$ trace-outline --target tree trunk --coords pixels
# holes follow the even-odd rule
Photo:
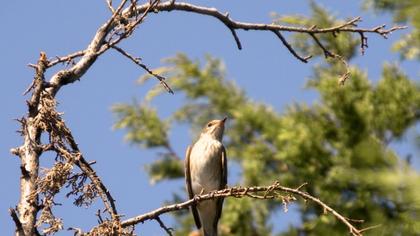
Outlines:
[[[36,224],[36,216],[39,209],[38,202],[38,194],[36,194],[37,187],[36,183],[39,169],[39,154],[40,154],[38,146],[40,143],[40,133],[38,129],[32,125],[33,121],[33,117],[29,117],[27,123],[23,123],[24,139],[24,144],[21,148],[20,156],[21,160],[21,167],[20,190],[21,194],[18,206],[19,219],[22,225],[22,230],[16,230],[16,236],[27,236],[38,235],[35,224]]]

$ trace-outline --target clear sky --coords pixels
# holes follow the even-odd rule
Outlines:
[[[140,99],[157,82],[153,80],[142,86],[135,85],[135,80],[145,72],[115,52],[110,51],[101,57],[79,82],[66,86],[60,91],[57,97],[59,103],[58,110],[64,112],[63,117],[72,131],[86,159],[98,161],[94,167],[117,201],[119,212],[129,217],[155,209],[171,198],[174,191],[181,191],[184,181],[169,181],[151,185],[144,170],[144,165],[156,158],[156,152],[142,150],[123,141],[124,132],[112,130],[114,118],[109,109],[114,103],[129,103],[135,98]],[[40,51],[45,51],[49,57],[66,54],[85,48],[97,29],[110,15],[104,1],[72,0],[68,1],[45,0],[41,1],[2,1],[0,9],[0,20],[3,28],[0,39],[0,68],[2,72],[2,85],[0,89],[2,108],[0,115],[0,177],[2,184],[0,191],[0,231],[2,235],[11,235],[15,228],[6,209],[16,206],[19,196],[19,159],[9,154],[9,149],[22,143],[21,137],[15,131],[20,128],[15,120],[26,113],[25,98],[22,94],[33,78],[33,70],[25,65],[36,62]],[[193,58],[201,59],[207,53],[222,59],[226,66],[229,79],[234,79],[254,100],[269,103],[280,113],[291,102],[314,102],[317,98],[316,92],[302,89],[315,61],[305,64],[297,60],[287,51],[272,33],[238,31],[244,50],[238,50],[229,30],[215,19],[182,12],[150,14],[145,23],[139,27],[132,38],[123,42],[121,46],[140,58],[152,68],[162,66],[161,59],[183,52]],[[204,1],[187,1],[207,6],[213,6],[224,12],[229,10],[231,18],[243,21],[270,22],[269,12],[283,14],[308,14],[308,1],[282,1],[274,0],[260,1]],[[388,41],[374,35],[369,35],[369,47],[365,55],[351,62],[366,70],[373,81],[377,80],[384,61],[398,61],[398,55],[390,51],[390,47],[402,33],[394,33]],[[389,15],[375,15],[371,12],[361,12],[359,1],[343,1],[323,0],[318,2],[341,18],[363,16],[363,21],[359,26],[370,27],[384,23],[393,25]],[[73,207],[60,193],[57,201],[64,204],[55,208],[56,215],[64,218],[65,228],[73,226],[87,230],[96,223],[95,211],[102,206],[100,202],[89,209]],[[167,95],[160,96],[154,103],[162,117],[169,115],[182,101],[182,95]],[[171,140],[178,155],[182,156],[187,145],[192,142],[186,127],[176,127],[171,133]],[[289,213],[277,213],[273,221],[277,230],[284,229],[290,224],[298,222],[297,214]],[[137,227],[140,235],[165,235],[156,222],[147,222]],[[411,62],[400,62],[407,73],[413,78],[419,80],[418,64]],[[406,142],[393,144],[401,156],[414,151],[413,144]],[[50,154],[41,157],[41,165],[49,167],[55,157]],[[162,219],[169,224],[173,223],[167,216]],[[70,235],[66,230],[58,235]],[[54,71],[49,71],[46,76],[50,77]]]

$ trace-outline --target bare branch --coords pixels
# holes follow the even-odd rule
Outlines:
[[[74,139],[70,130],[62,119],[60,114],[55,110],[56,103],[54,98],[46,92],[42,97],[37,115],[34,120],[33,127],[39,132],[41,131],[48,132],[50,136],[50,143],[46,145],[41,145],[37,144],[37,153],[50,150],[56,151],[58,155],[65,159],[70,165],[76,164],[86,175],[90,179],[98,194],[101,198],[106,208],[114,222],[119,222],[119,218],[113,198],[108,190],[87,161],[83,157]],[[54,191],[58,191],[65,184],[63,183]]]
[[[68,160],[74,159],[75,163],[89,178],[91,180],[99,194],[107,210],[111,216],[112,220],[119,222],[119,216],[115,205],[115,201],[109,191],[87,161],[84,159],[79,150],[71,135],[72,134],[67,134],[69,140],[72,147],[72,152],[67,151],[64,147],[56,146],[55,149],[60,155],[64,157]]]
[[[230,30],[234,38],[238,48],[240,51],[242,48],[242,47],[239,37],[237,35],[235,30],[231,28],[230,29]]]
[[[360,17],[354,18],[342,24],[326,28],[322,28],[310,27],[311,28],[279,25],[275,24],[252,23],[236,21],[231,19],[228,14],[224,14],[213,8],[204,7],[182,2],[164,2],[156,5],[153,9],[159,11],[184,11],[215,17],[228,27],[232,31],[236,29],[249,30],[272,31],[282,31],[311,34],[332,33],[344,32],[369,33],[374,33],[386,37],[394,31],[403,29],[407,26],[396,26],[389,29],[385,29],[385,25],[383,25],[371,28],[357,28],[356,23],[360,21]],[[145,12],[149,6],[149,4],[135,6],[137,13]],[[132,17],[133,12],[125,11],[122,13],[128,17]]]
[[[368,39],[364,34],[363,32],[359,32],[360,37],[361,41],[360,46],[361,50],[361,54],[364,55],[365,51],[368,47]]]
[[[220,21],[228,27],[232,34],[239,49],[243,48],[236,33],[236,29],[268,31],[274,32],[293,55],[303,62],[307,61],[310,57],[301,57],[295,52],[279,33],[283,31],[291,32],[313,34],[331,33],[335,34],[339,32],[371,33],[378,34],[386,38],[391,33],[394,31],[407,28],[403,26],[396,26],[386,30],[384,25],[371,28],[358,28],[355,23],[361,20],[359,16],[342,24],[326,28],[307,27],[297,27],[272,24],[251,23],[232,20],[227,13],[224,14],[213,8],[204,7],[182,2],[169,1],[163,2],[155,0],[145,4],[133,6],[134,2],[123,10],[127,0],[123,0],[115,11],[110,19],[102,26],[98,30],[86,50],[80,51],[55,60],[47,65],[52,66],[60,62],[64,62],[82,56],[78,62],[68,70],[62,70],[55,74],[50,81],[52,88],[49,88],[49,92],[53,95],[58,91],[61,86],[78,80],[88,69],[95,61],[97,57],[112,47],[117,45],[120,41],[130,36],[134,30],[145,18],[149,12],[170,11],[185,11],[214,17]],[[120,27],[123,23],[122,31],[117,39],[112,39],[111,32],[116,33],[116,27]],[[111,41],[107,42],[105,38],[110,36]],[[366,48],[364,42],[364,39],[362,43],[362,48]]]
[[[9,208],[9,213],[13,220],[15,224],[16,228],[15,230],[17,235],[22,236],[26,235],[25,234],[23,229],[22,224],[20,221],[19,217],[18,217],[15,209],[11,208]]]
[[[29,88],[32,92],[31,98],[27,101],[28,109],[28,114],[26,118],[22,118],[20,121],[22,127],[21,132],[24,138],[24,143],[19,149],[17,154],[20,156],[21,163],[20,167],[21,171],[20,186],[20,198],[17,210],[19,214],[19,219],[21,223],[24,235],[35,235],[38,233],[36,227],[36,218],[39,210],[37,188],[37,181],[39,169],[39,157],[42,150],[39,148],[41,131],[37,125],[36,119],[39,115],[39,107],[42,100],[42,93],[44,89],[44,73],[48,62],[45,53],[41,52],[36,66],[35,67],[36,70],[33,84]]]
[[[325,58],[332,57],[330,58],[334,58],[338,55],[336,54],[331,52],[327,49],[326,48],[319,40],[315,35],[316,34],[310,33],[312,34],[309,34],[314,40],[316,43],[322,50],[324,54]]]
[[[53,97],[62,86],[74,82],[84,75],[84,74],[96,60],[99,55],[100,55],[99,51],[104,44],[106,37],[116,23],[117,19],[123,8],[127,0],[123,0],[110,19],[103,25],[98,29],[95,35],[85,51],[84,49],[82,52],[73,54],[73,57],[71,55],[64,57],[71,58],[78,57],[83,53],[83,55],[79,61],[73,66],[67,70],[62,70],[53,75],[50,81],[51,87],[47,90]]]
[[[113,13],[115,13],[115,10],[112,5],[112,0],[106,0],[107,6],[109,10]]]
[[[56,55],[55,60],[49,60],[49,62],[47,66],[48,68],[51,67],[55,66],[56,64],[63,63],[65,62],[70,63],[75,59],[84,55],[85,55],[86,52],[83,50],[72,53],[66,56],[61,57],[57,56]]]
[[[85,172],[97,189],[105,206],[107,210],[111,215],[112,219],[115,221],[119,221],[119,216],[115,205],[115,201],[109,191],[103,183],[99,177],[86,160],[81,156],[80,157],[78,161],[76,161],[76,165],[84,172]]]
[[[278,198],[282,199],[284,204],[285,204],[296,199],[292,196],[288,196],[287,200],[284,196],[278,194],[281,192],[295,195],[311,201],[322,207],[326,212],[330,213],[341,222],[346,225],[350,233],[354,236],[360,236],[362,235],[361,231],[351,224],[349,220],[323,202],[319,199],[298,189],[302,187],[302,185],[295,189],[282,186],[277,182],[269,186],[239,187],[234,187],[212,192],[207,194],[196,195],[194,198],[184,202],[165,206],[144,214],[124,220],[121,224],[122,227],[127,227],[150,220],[154,220],[161,215],[166,213],[185,209],[197,203],[205,200],[228,197],[233,197],[237,198],[246,197],[250,197],[258,199],[267,199]]]
[[[274,30],[273,33],[280,39],[283,44],[289,51],[294,56],[299,60],[305,63],[307,63],[310,58],[312,58],[312,55],[307,55],[309,56],[302,57],[299,55],[297,53],[286,40],[280,32]]]
[[[142,63],[140,58],[136,57],[135,57],[131,55],[121,48],[116,46],[112,46],[113,50],[114,49],[121,54],[129,59],[137,65],[144,69],[146,72],[154,77],[159,80],[162,85],[169,93],[174,94],[173,90],[171,89],[169,85],[165,82],[166,78],[155,73],[151,70],[144,64]]]
[[[35,77],[31,85],[27,91],[26,93],[33,89],[34,89],[34,91],[29,101],[28,100],[29,112],[29,116],[32,117],[36,116],[37,112],[37,108],[41,97],[41,93],[43,89],[44,81],[44,73],[46,69],[48,62],[46,58],[46,54],[44,52],[40,52],[40,57],[37,64],[36,69]]]
[[[344,85],[346,80],[350,77],[350,68],[347,62],[342,56],[332,52],[327,49],[314,34],[310,33],[310,35],[314,40],[316,43],[322,50],[326,59],[330,57],[330,58],[334,58],[339,60],[344,66],[346,68],[346,72],[340,76],[338,83],[341,85]],[[363,46],[363,42],[362,40],[362,44]]]
[[[170,231],[174,230],[172,228],[168,228],[163,222],[158,215],[155,219],[159,224],[161,228],[163,228],[165,231],[169,236],[172,236],[172,232]]]

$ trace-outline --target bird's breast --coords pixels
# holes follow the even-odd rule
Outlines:
[[[192,185],[194,193],[196,194],[200,193],[204,188],[204,192],[209,192],[220,188],[222,166],[221,163],[221,159],[222,151],[223,147],[220,141],[214,139],[206,138],[200,138],[194,145],[191,151],[190,158],[191,173]]]

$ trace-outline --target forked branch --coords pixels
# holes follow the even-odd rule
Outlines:
[[[340,32],[344,32],[359,33],[362,37],[362,47],[363,51],[366,44],[364,40],[367,39],[364,34],[369,33],[378,34],[385,38],[391,33],[397,30],[405,29],[407,26],[395,26],[386,30],[385,24],[371,28],[361,28],[357,27],[357,23],[361,21],[361,17],[356,17],[338,25],[325,28],[319,28],[315,26],[309,27],[298,27],[275,24],[253,23],[238,21],[231,19],[228,12],[223,13],[214,8],[205,7],[183,2],[171,2],[167,1],[167,2],[160,3],[153,7],[154,12],[163,11],[184,11],[214,17],[223,23],[231,31],[239,50],[242,48],[239,38],[236,33],[236,30],[249,30],[268,31],[274,33],[282,42],[293,55],[303,62],[306,62],[307,57],[299,57],[281,35],[280,32],[290,32],[312,34],[320,34],[331,33],[336,34]],[[135,14],[139,14],[149,10],[150,3],[136,6],[136,11],[124,11],[123,14],[128,18],[132,17]]]
[[[123,40],[131,36],[137,26],[142,23],[150,12],[157,13],[160,11],[184,11],[214,17],[224,24],[231,32],[239,49],[243,48],[242,47],[238,36],[235,30],[250,30],[267,31],[276,35],[293,56],[305,63],[311,58],[311,55],[305,56],[301,56],[296,52],[282,35],[281,32],[291,32],[308,34],[312,36],[329,33],[334,34],[342,32],[356,33],[360,35],[361,39],[361,47],[363,54],[367,46],[367,39],[366,34],[377,34],[385,38],[394,31],[406,28],[405,26],[397,26],[387,29],[382,25],[370,28],[360,28],[356,25],[362,18],[356,17],[341,24],[334,26],[323,28],[318,28],[317,26],[307,27],[298,27],[275,24],[253,23],[237,21],[230,18],[229,13],[223,13],[214,8],[205,7],[183,2],[167,1],[163,2],[156,0],[140,5],[135,5],[136,1],[131,1],[129,6],[125,6],[128,0],[124,0],[120,4],[117,9],[110,8],[110,1],[107,1],[108,6],[113,12],[112,17],[102,26],[98,30],[88,47],[84,50],[73,53],[66,56],[56,58],[49,63],[48,67],[54,66],[61,62],[69,62],[79,57],[82,58],[68,70],[63,70],[55,74],[50,82],[52,86],[51,91],[54,95],[62,85],[75,82],[87,71],[94,62],[98,56],[117,45]],[[158,79],[168,92],[172,91],[160,80],[161,76],[153,76]]]

